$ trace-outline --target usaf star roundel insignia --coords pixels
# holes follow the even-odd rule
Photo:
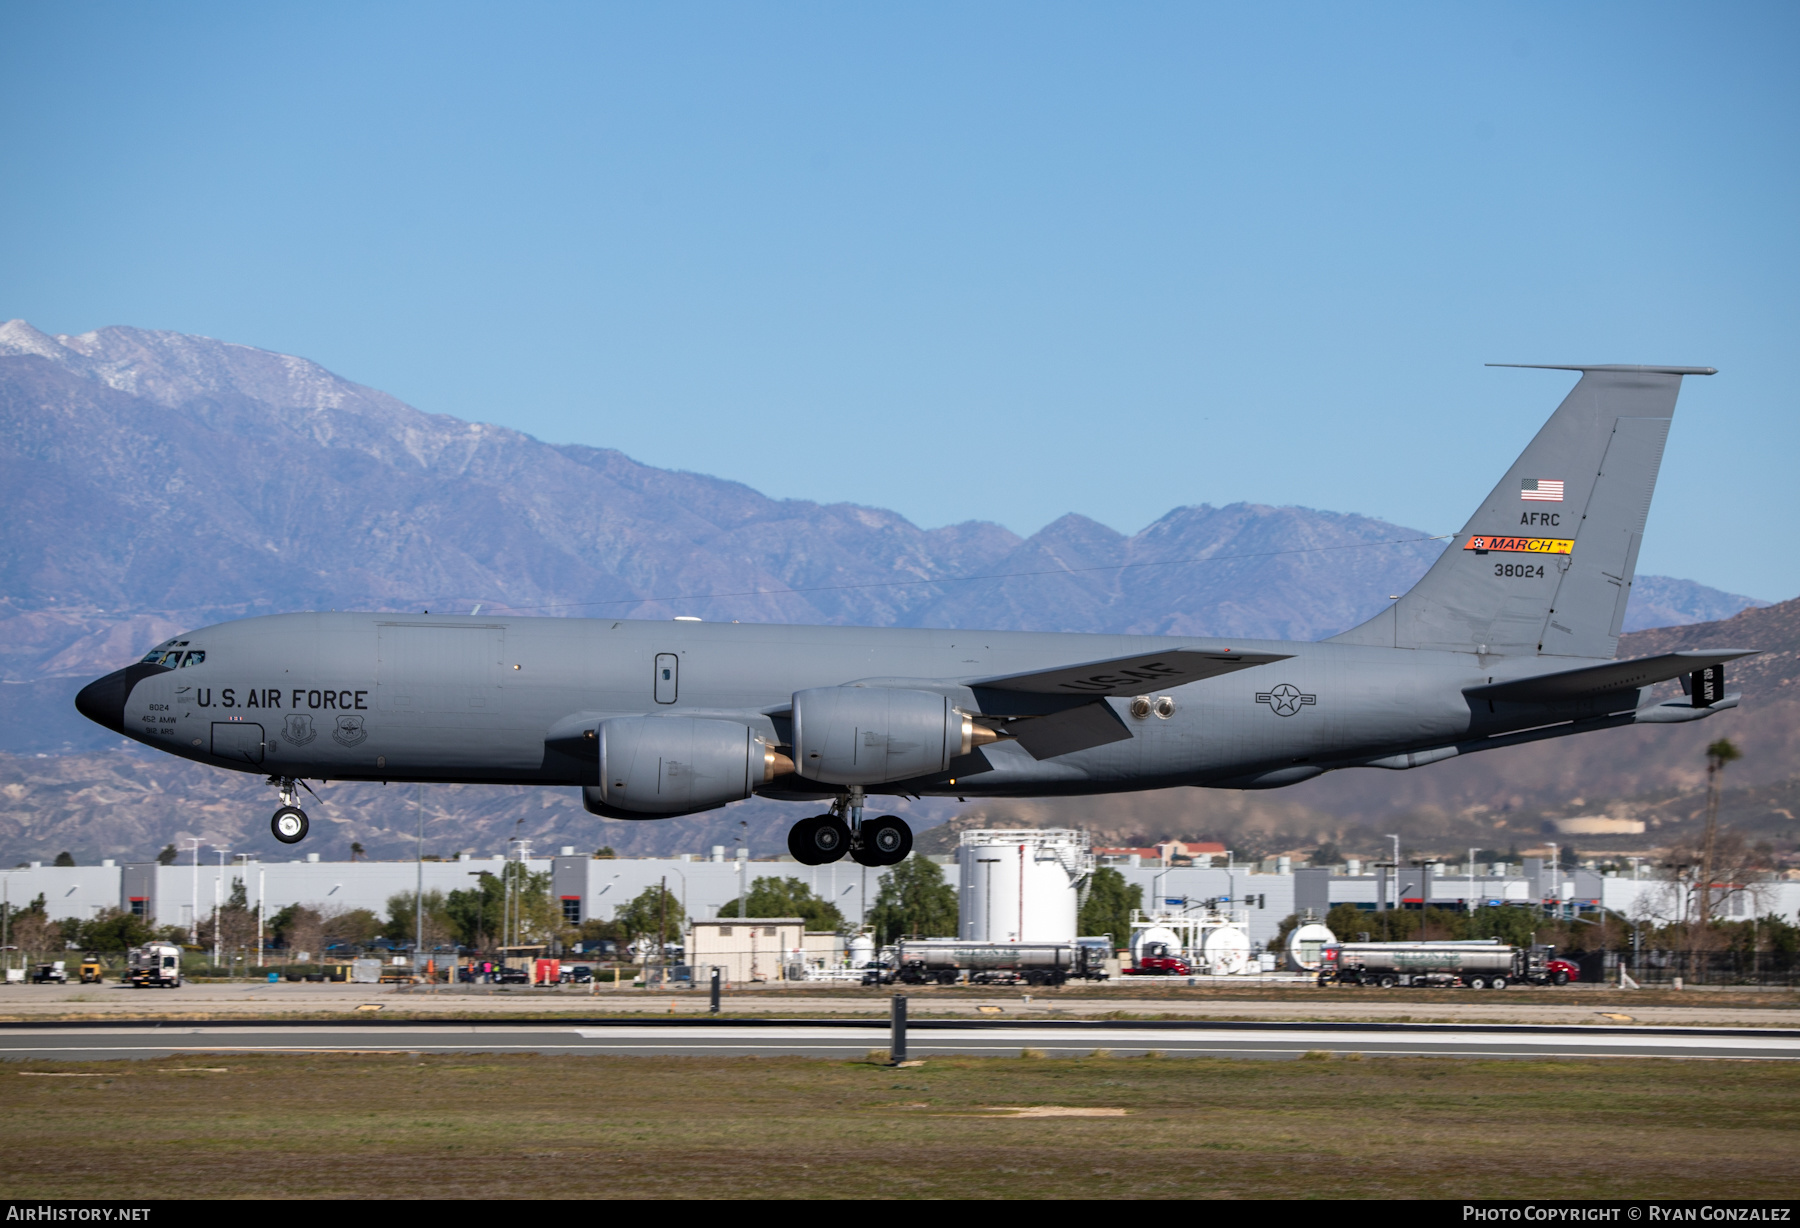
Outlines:
[[[1298,688],[1289,683],[1284,683],[1272,688],[1270,692],[1257,693],[1255,698],[1257,703],[1268,705],[1275,714],[1285,717],[1297,714],[1303,706],[1316,705],[1317,695],[1301,693]]]

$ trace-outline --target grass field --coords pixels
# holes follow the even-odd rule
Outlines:
[[[89,1064],[19,1063],[0,1067],[0,1195],[8,1198],[305,1196],[876,1197],[1793,1197],[1800,1149],[1800,1064],[1704,1061],[1457,1061],[1430,1059],[1255,1061],[1167,1059],[945,1059],[912,1068],[813,1060],[365,1055],[194,1058]]]

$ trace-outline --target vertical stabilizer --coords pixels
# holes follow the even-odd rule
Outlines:
[[[1550,367],[1581,372],[1581,379],[1426,575],[1389,609],[1333,641],[1510,656],[1614,657],[1642,536],[1682,375],[1714,374],[1711,368],[1631,366]]]

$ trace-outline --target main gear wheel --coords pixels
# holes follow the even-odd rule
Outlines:
[[[801,820],[793,825],[788,836],[789,851],[799,863],[806,865],[820,865],[832,863],[842,858],[851,845],[850,829],[841,819],[831,814],[823,814]]]

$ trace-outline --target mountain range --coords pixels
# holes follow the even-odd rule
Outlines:
[[[1427,534],[1362,515],[1252,504],[1180,506],[1130,536],[1071,513],[1027,537],[978,521],[924,530],[881,508],[771,499],[740,483],[643,465],[613,450],[542,442],[507,428],[425,413],[302,359],[202,337],[127,328],[53,337],[16,320],[0,326],[0,467],[10,520],[0,547],[0,695],[0,858],[52,855],[66,846],[84,856],[141,856],[182,833],[275,852],[264,828],[269,792],[258,782],[141,753],[75,715],[69,699],[83,681],[132,660],[167,634],[227,618],[299,608],[474,610],[541,616],[697,617],[787,622],[1319,638],[1360,622],[1419,577],[1443,546]],[[746,822],[775,831],[790,809],[756,801],[681,823],[602,824],[554,791],[429,791],[424,805],[444,843],[489,848],[503,828],[571,842],[652,851],[734,841]],[[1644,576],[1635,586],[1626,628],[1717,622],[1765,604],[1674,578]],[[396,789],[338,787],[312,813],[376,851],[414,827]],[[1453,763],[1438,775],[1462,781],[1419,799],[1448,813],[1493,793],[1494,783]],[[1320,782],[1321,806],[1287,790],[1304,813],[1353,817],[1382,803]],[[951,817],[957,805],[932,801],[910,810],[921,825]],[[1184,803],[1162,827],[1210,822]],[[1159,793],[1118,805],[1135,815]],[[1521,805],[1533,789],[1502,788]]]

